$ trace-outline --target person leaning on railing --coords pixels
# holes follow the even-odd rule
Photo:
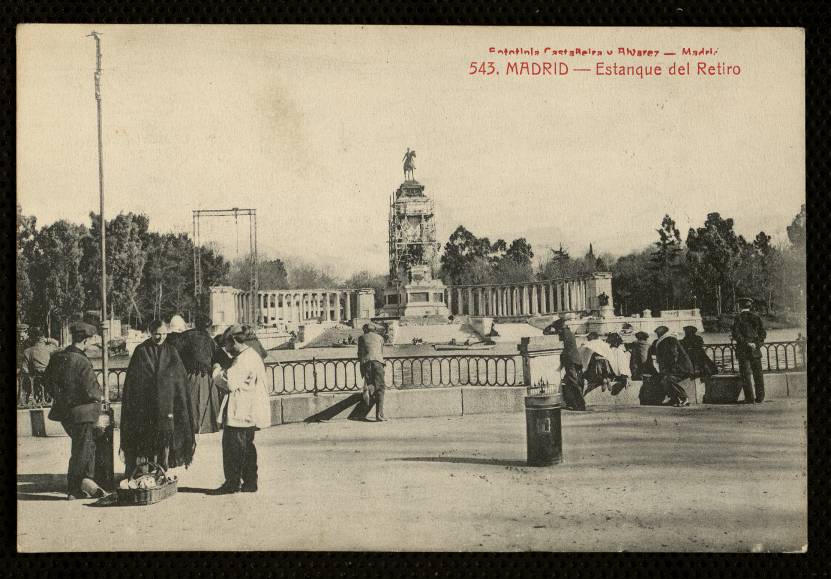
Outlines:
[[[376,421],[386,421],[384,413],[385,379],[385,364],[383,351],[384,347],[384,338],[371,330],[369,324],[363,324],[363,333],[358,339],[358,357],[360,364],[360,371],[368,386],[374,387],[374,398],[376,405]]]
[[[30,398],[37,401],[43,402],[43,386],[42,377],[49,363],[51,356],[57,348],[45,339],[39,327],[33,327],[29,329],[30,344],[23,352],[20,370],[21,376],[21,385],[18,403],[22,406],[27,404]]]

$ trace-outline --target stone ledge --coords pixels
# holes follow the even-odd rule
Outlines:
[[[390,418],[408,418],[514,412],[521,412],[524,408],[525,387],[467,387],[462,387],[386,390],[385,413]],[[359,391],[340,393],[301,394],[271,397],[271,426],[301,422],[314,418],[326,420],[347,418],[355,407],[361,404]],[[47,419],[49,408],[17,410],[17,436],[66,436],[61,424]],[[767,397],[771,399],[793,397],[805,397],[807,393],[807,374],[803,372],[765,374]],[[628,387],[615,397],[596,389],[585,397],[589,406],[638,406],[641,382],[631,382]],[[701,380],[683,383],[691,403],[701,403],[706,386]],[[718,376],[717,381],[729,381],[739,388],[737,375]],[[120,423],[121,405],[117,403],[113,405],[116,428]]]
[[[526,387],[461,387],[462,415],[481,414],[504,412],[520,412],[524,410],[524,398],[526,394]]]

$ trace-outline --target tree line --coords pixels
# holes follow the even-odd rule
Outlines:
[[[522,237],[508,244],[502,239],[492,243],[487,237],[480,238],[461,225],[452,233],[444,247],[438,274],[446,284],[519,283],[560,278],[600,271],[612,272],[613,278],[613,296],[619,315],[639,314],[647,308],[655,312],[671,309],[700,308],[704,316],[718,316],[735,312],[738,297],[751,297],[764,313],[785,318],[805,310],[806,213],[803,205],[787,229],[788,241],[773,245],[769,236],[762,230],[750,241],[734,231],[734,219],[722,217],[718,212],[709,213],[701,226],[690,228],[684,239],[673,218],[666,214],[656,229],[656,240],[649,246],[622,256],[605,253],[596,256],[591,245],[586,255],[573,257],[562,246],[539,258],[535,267],[532,246]]]
[[[460,224],[444,246],[437,275],[448,285],[530,282],[601,271],[613,273],[613,295],[618,314],[627,315],[653,310],[700,308],[705,317],[733,313],[738,296],[751,296],[765,313],[781,316],[805,311],[806,219],[804,204],[787,229],[787,241],[774,245],[763,230],[749,241],[734,231],[734,220],[711,212],[700,227],[690,228],[684,240],[674,220],[667,214],[656,229],[656,241],[648,247],[619,257],[606,252],[596,256],[591,245],[586,255],[574,257],[562,246],[534,260],[535,255],[526,238],[490,241],[487,237],[480,238]],[[86,311],[100,311],[100,217],[91,212],[89,226],[61,220],[38,229],[35,217],[25,215],[17,205],[17,319],[52,330]],[[149,218],[144,214],[122,213],[107,222],[108,303],[113,316],[142,329],[154,318],[167,319],[176,313],[192,318],[198,311],[207,312],[207,303],[198,303],[194,296],[193,243],[188,234],[149,232]],[[363,270],[343,280],[316,265],[267,257],[258,261],[259,288],[268,289],[331,287],[374,288],[377,308],[382,305],[386,276]],[[201,247],[203,286],[230,285],[242,289],[249,287],[251,260],[245,255],[228,261],[214,245]]]
[[[38,228],[36,218],[23,213],[21,206],[17,205],[16,242],[17,320],[42,327],[57,337],[62,322],[83,318],[86,311],[95,316],[101,309],[100,266],[100,219],[98,214],[90,213],[88,225],[61,220]],[[143,214],[123,213],[106,222],[108,306],[113,317],[138,328],[144,328],[154,319],[169,320],[172,315],[180,314],[191,320],[199,312],[207,313],[207,300],[198,303],[194,295],[193,240],[185,233],[160,233],[149,230],[149,217]],[[330,287],[373,287],[376,291],[376,301],[380,306],[386,277],[362,271],[342,281],[328,271],[311,264],[298,262],[287,263],[278,258],[266,257],[258,263],[259,288],[264,289],[280,289]],[[229,260],[214,245],[201,246],[201,266],[204,290],[213,285],[230,285],[242,289],[250,287],[251,256],[245,255]]]

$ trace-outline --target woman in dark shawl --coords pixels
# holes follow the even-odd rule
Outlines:
[[[693,326],[684,326],[685,337],[680,340],[681,345],[688,355],[692,363],[693,369],[692,377],[696,378],[701,377],[703,378],[711,376],[717,373],[717,368],[714,362],[705,354],[703,337],[697,335],[697,328]]]
[[[187,375],[187,381],[191,404],[191,413],[195,420],[194,432],[199,433],[211,433],[219,431],[218,416],[221,401],[219,389],[214,385],[211,375],[213,358],[215,353],[216,345],[208,330],[212,325],[211,319],[201,315],[196,318],[196,327],[181,333],[179,338],[174,344],[183,362]]]
[[[175,347],[165,341],[167,330],[160,321],[153,321],[150,326],[151,338],[136,347],[128,367],[122,394],[122,409],[120,429],[121,449],[124,454],[127,477],[135,467],[149,461],[153,461],[165,469],[191,465],[196,443],[194,431],[195,419],[192,415],[185,368]]]

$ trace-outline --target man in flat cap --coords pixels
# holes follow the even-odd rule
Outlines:
[[[67,499],[102,497],[104,492],[95,481],[98,477],[103,484],[103,473],[96,473],[96,446],[104,433],[96,426],[101,410],[103,390],[96,379],[92,365],[84,351],[88,340],[96,334],[93,326],[78,321],[69,326],[72,344],[62,351],[54,353],[50,359],[43,378],[46,390],[54,400],[48,418],[60,422],[71,439],[71,454],[67,477]]]
[[[761,364],[761,347],[766,337],[766,331],[760,317],[751,311],[752,299],[748,298],[740,298],[739,303],[740,311],[734,322],[732,329],[732,338],[736,344],[735,348],[738,360],[744,395],[744,404],[762,403],[765,397],[764,380]]]
[[[149,326],[151,337],[136,348],[130,360],[122,393],[121,446],[125,459],[126,475],[130,476],[136,467],[144,468],[145,464],[151,461],[165,469],[190,465],[196,448],[195,431],[196,422],[192,415],[192,406],[187,386],[187,376],[185,368],[175,347],[166,341],[167,329],[161,321],[155,319]]]
[[[230,494],[240,492],[256,492],[258,488],[258,475],[257,452],[254,442],[256,431],[271,425],[271,409],[264,364],[260,355],[250,346],[244,329],[238,325],[232,325],[223,333],[223,348],[234,356],[229,367],[224,368],[218,363],[214,365],[212,377],[215,385],[228,393],[222,401],[221,416],[223,424],[223,435],[222,439],[224,482],[214,493],[219,494]]]

